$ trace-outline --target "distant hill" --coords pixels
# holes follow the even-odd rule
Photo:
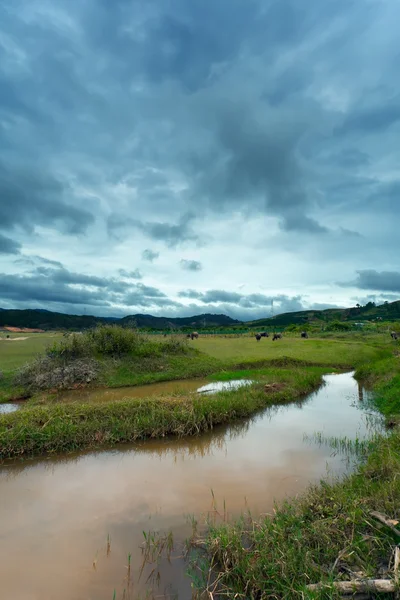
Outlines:
[[[128,316],[119,320],[119,324],[123,325],[136,322],[136,327],[143,328],[167,329],[173,327],[192,327],[194,328],[232,326],[240,323],[240,321],[233,319],[226,315],[222,314],[204,314],[182,318],[155,317],[157,316],[140,314]]]
[[[378,306],[371,302],[363,306],[357,306],[345,309],[333,308],[322,310],[307,310],[280,314],[276,316],[243,323],[223,314],[204,314],[181,318],[172,318],[141,314],[131,315],[121,318],[88,316],[84,315],[72,315],[42,310],[10,310],[0,308],[0,327],[8,326],[50,330],[81,330],[94,327],[102,323],[114,323],[126,326],[135,326],[142,328],[160,330],[168,330],[178,328],[200,329],[205,328],[233,328],[245,325],[252,328],[262,328],[285,327],[289,325],[299,325],[308,323],[321,324],[337,321],[355,322],[360,321],[370,321],[378,319],[389,321],[400,319],[400,300]]]
[[[389,303],[387,302],[381,305],[377,306],[371,301],[364,306],[357,305],[356,307],[342,309],[338,308],[331,308],[323,310],[307,310],[280,314],[275,316],[246,323],[249,327],[273,327],[274,325],[282,327],[290,325],[304,324],[308,323],[321,324],[333,321],[355,322],[360,321],[360,322],[376,320],[390,321],[400,319],[400,300]]]
[[[174,328],[189,327],[195,329],[199,329],[203,327],[229,327],[241,323],[223,314],[204,314],[183,318],[170,318],[139,314],[127,316],[120,319],[80,315],[71,315],[38,309],[16,310],[0,309],[0,327],[8,326],[52,330],[62,329],[71,330],[80,330],[94,327],[102,323],[114,323],[127,326],[129,325],[144,328],[164,330]]]
[[[96,324],[110,322],[105,318],[84,315],[82,316],[66,314],[48,311],[30,309],[24,310],[12,310],[2,309],[0,312],[0,327],[8,326],[34,328],[48,330],[62,329],[75,330],[79,330],[96,326]]]

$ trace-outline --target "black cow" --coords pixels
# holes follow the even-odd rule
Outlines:
[[[193,332],[191,333],[191,337],[192,341],[194,339],[198,339],[199,335],[198,332]]]
[[[274,333],[272,340],[273,341],[277,340],[282,339],[282,334],[280,333]]]
[[[306,331],[302,331],[304,332],[301,332],[301,338],[303,338],[307,339],[308,337],[308,333]]]
[[[260,335],[262,334],[257,333],[255,336],[255,337],[258,343],[260,341],[262,336]]]
[[[390,334],[392,338],[392,339],[397,340],[398,338],[398,333],[394,331],[393,330]]]
[[[260,333],[261,337],[265,337],[265,338],[269,337],[269,333],[267,332],[262,332]]]

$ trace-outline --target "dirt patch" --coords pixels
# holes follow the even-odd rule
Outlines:
[[[281,382],[276,382],[272,383],[266,384],[265,383],[264,390],[267,393],[274,393],[280,391],[282,391],[286,386],[286,384]]]
[[[17,327],[5,326],[0,328],[0,330],[9,332],[18,333],[44,333],[44,329],[33,328]]]
[[[26,340],[29,338],[27,337],[19,337],[17,338],[0,338],[4,341],[10,342],[17,341],[21,341]]]

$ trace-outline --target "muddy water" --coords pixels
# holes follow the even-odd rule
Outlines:
[[[303,436],[321,432],[327,436],[363,437],[369,435],[369,417],[363,409],[367,399],[350,374],[326,376],[326,385],[303,401],[267,410],[250,420],[192,439],[153,441],[116,450],[13,464],[0,468],[0,567],[1,597],[16,600],[110,600],[120,600],[127,585],[127,555],[131,553],[131,584],[129,598],[143,598],[153,584],[144,582],[150,570],[138,581],[141,559],[142,532],[152,530],[173,531],[176,540],[183,539],[191,532],[183,515],[194,514],[200,518],[210,510],[213,515],[212,489],[220,515],[224,512],[224,499],[229,516],[237,515],[247,506],[254,515],[271,511],[274,501],[301,492],[309,482],[316,482],[329,471],[333,475],[341,474],[348,468],[343,458],[325,446],[306,441]],[[173,598],[172,593],[185,600],[191,597],[189,581],[181,558],[160,564],[160,587],[155,589],[155,596]],[[111,552],[107,555],[107,534],[111,535]]]
[[[91,389],[75,390],[63,392],[58,396],[57,401],[70,402],[103,402],[116,401],[133,398],[146,398],[154,396],[193,393],[213,393],[224,390],[234,390],[240,387],[254,383],[249,380],[234,380],[222,382],[217,382],[207,383],[207,380],[195,379],[185,380],[161,382],[133,387],[125,387],[110,389]]]

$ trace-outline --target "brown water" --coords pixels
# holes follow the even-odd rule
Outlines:
[[[66,402],[107,402],[135,398],[146,398],[154,396],[194,393],[215,393],[224,390],[234,390],[246,385],[250,385],[253,381],[244,379],[210,383],[206,380],[198,379],[183,380],[162,382],[144,385],[116,388],[72,390],[60,393],[56,400]]]
[[[364,409],[365,396],[350,374],[325,376],[326,385],[303,401],[266,410],[255,418],[190,439],[153,441],[114,450],[4,465],[0,470],[0,598],[16,600],[109,600],[120,600],[127,585],[127,555],[131,553],[131,584],[129,598],[145,598],[153,584],[145,581],[150,569],[137,582],[142,560],[140,546],[143,540],[143,530],[173,531],[176,540],[183,540],[191,531],[183,515],[194,514],[199,517],[213,511],[212,490],[220,513],[224,512],[224,499],[229,517],[240,513],[247,506],[254,515],[271,511],[274,501],[303,491],[310,482],[315,482],[328,473],[338,475],[348,470],[348,463],[328,447],[305,441],[304,436],[320,432],[327,436],[366,437],[370,432],[369,418]],[[155,597],[187,599],[191,597],[190,580],[186,575],[183,560],[178,559],[160,564],[160,587],[155,589]],[[107,555],[106,543],[108,533],[111,537],[111,552]]]

